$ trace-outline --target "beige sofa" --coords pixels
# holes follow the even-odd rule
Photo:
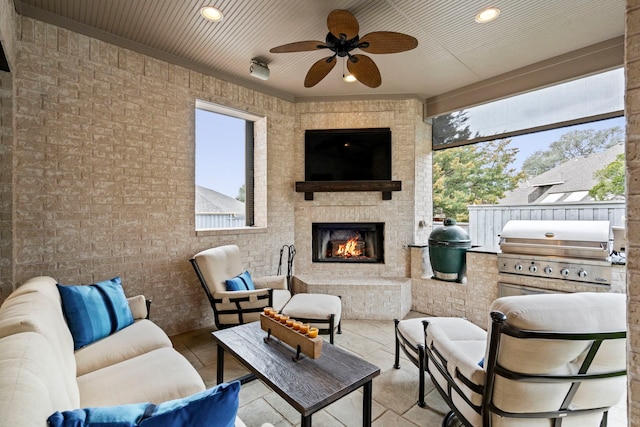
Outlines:
[[[55,412],[87,407],[107,406],[141,402],[159,403],[188,396],[206,389],[199,374],[187,360],[173,348],[170,339],[157,325],[147,319],[147,307],[143,296],[128,298],[134,319],[134,323],[107,337],[74,352],[73,338],[66,324],[55,279],[48,277],[36,277],[23,284],[7,298],[0,309],[0,427],[45,427],[49,416]],[[235,426],[245,426],[238,418]]]

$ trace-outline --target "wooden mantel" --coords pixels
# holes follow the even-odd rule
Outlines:
[[[392,191],[401,191],[402,181],[380,180],[374,180],[366,181],[300,181],[296,182],[296,192],[305,192],[305,200],[313,200],[313,192],[351,192],[374,191],[382,191],[382,200],[392,200]]]

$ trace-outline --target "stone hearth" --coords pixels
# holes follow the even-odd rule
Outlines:
[[[342,300],[342,318],[350,319],[391,320],[395,318],[403,319],[411,309],[411,278],[391,278],[373,277],[351,278],[328,278],[303,276],[295,275],[292,284],[294,292],[302,292],[338,295]]]

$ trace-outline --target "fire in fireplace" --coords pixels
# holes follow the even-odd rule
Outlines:
[[[312,245],[313,251],[312,262],[336,262],[359,263],[384,263],[384,223],[312,223]]]

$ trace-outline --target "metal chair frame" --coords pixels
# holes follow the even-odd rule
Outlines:
[[[608,407],[580,409],[569,409],[569,404],[583,382],[626,375],[626,369],[591,374],[587,372],[604,340],[626,339],[626,331],[617,331],[597,333],[578,333],[531,331],[518,329],[506,323],[506,315],[495,310],[491,315],[492,325],[490,333],[490,347],[484,364],[486,371],[485,386],[477,386],[456,370],[456,377],[476,393],[482,394],[482,406],[472,405],[447,370],[447,361],[439,352],[435,345],[425,349],[426,360],[425,367],[430,374],[435,369],[447,380],[447,390],[443,389],[435,380],[433,384],[452,410],[443,421],[443,426],[449,423],[454,415],[464,426],[474,427],[453,404],[452,393],[454,389],[482,418],[483,427],[490,427],[492,423],[492,414],[512,418],[529,418],[552,419],[554,427],[561,427],[564,418],[594,412],[603,412],[601,427],[607,426]],[[522,339],[592,341],[588,353],[576,375],[537,375],[527,374],[507,369],[497,363],[501,340],[504,335]],[[572,383],[560,407],[554,411],[531,413],[512,413],[503,411],[493,403],[494,384],[497,376],[516,381],[542,383]],[[427,342],[427,334],[428,320],[423,321],[425,336],[425,342]]]
[[[235,304],[235,309],[223,310],[218,310],[215,304],[220,304],[224,300],[215,298],[210,291],[194,257],[190,261],[206,294],[214,313],[215,326],[220,329],[236,326],[244,323],[244,315],[251,313],[262,312],[264,307],[272,306],[273,298],[273,289],[265,289],[268,291],[257,297],[258,301],[263,301],[263,304],[257,307],[245,308],[241,307],[241,303],[250,301],[250,297],[246,296],[240,297],[229,297],[229,302]],[[239,324],[225,324],[221,322],[219,316],[229,314],[238,314]]]

